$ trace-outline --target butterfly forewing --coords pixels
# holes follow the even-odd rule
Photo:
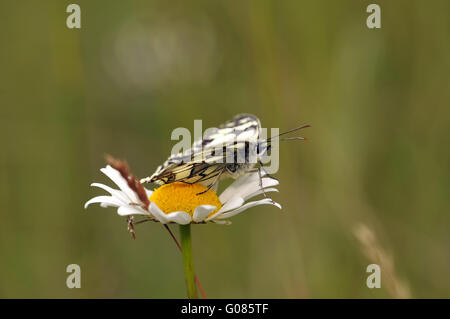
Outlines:
[[[217,180],[226,170],[227,165],[234,164],[236,169],[249,162],[249,155],[253,149],[251,145],[256,147],[261,131],[261,125],[259,119],[252,115],[239,115],[231,120],[226,122],[217,128],[208,130],[208,134],[205,134],[203,138],[194,142],[191,148],[182,153],[171,155],[163,165],[159,166],[155,173],[151,177],[141,180],[144,182],[154,182],[160,184],[165,184],[174,182],[195,183],[201,183],[205,185],[209,185]]]

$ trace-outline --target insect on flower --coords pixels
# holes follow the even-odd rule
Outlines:
[[[141,179],[140,183],[155,183],[160,185],[178,182],[189,184],[200,183],[207,187],[201,194],[216,186],[221,179],[229,177],[235,179],[247,173],[258,172],[261,186],[263,165],[261,158],[269,152],[273,142],[292,140],[307,140],[302,137],[295,137],[279,139],[280,136],[311,126],[306,124],[266,139],[261,138],[261,122],[255,115],[241,114],[212,130],[201,139],[194,142],[191,148],[184,152],[172,155],[149,177]]]
[[[254,115],[240,115],[222,125],[194,143],[190,149],[177,155],[172,155],[152,176],[139,180],[131,172],[126,162],[107,156],[108,165],[100,170],[118,186],[119,191],[101,183],[94,183],[90,185],[108,191],[109,196],[97,196],[86,202],[85,207],[97,202],[103,207],[117,207],[118,215],[127,216],[128,229],[134,237],[134,225],[146,221],[153,221],[165,224],[176,223],[181,225],[211,222],[221,224],[230,224],[229,218],[257,205],[273,205],[281,209],[281,205],[269,198],[253,201],[248,201],[259,195],[277,191],[278,180],[270,176],[262,165],[261,156],[270,151],[272,144],[279,140],[305,140],[301,137],[279,139],[279,136],[296,131],[310,125],[304,125],[266,139],[261,137],[261,123]],[[229,177],[237,179],[218,195],[216,189],[219,178]],[[143,182],[153,182],[160,185],[152,190],[144,187]],[[144,220],[134,222],[133,215],[145,216]]]

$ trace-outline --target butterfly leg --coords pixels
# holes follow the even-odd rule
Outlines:
[[[257,169],[260,182],[259,180],[259,185],[262,191],[265,198],[267,198],[268,197],[263,187],[262,178],[261,170],[261,166]]]
[[[279,181],[279,180],[268,173],[265,169],[262,162],[260,161],[259,160],[260,168],[261,169],[264,171],[265,175],[275,180]]]
[[[227,168],[223,168],[216,176],[213,182],[208,186],[206,190],[203,191],[196,194],[196,195],[200,195],[207,192],[208,191],[215,185],[216,185],[220,178],[220,177],[222,174],[226,169]]]
[[[275,178],[268,174],[266,170],[264,168],[261,162],[262,161],[259,161],[260,165],[258,168],[258,172],[260,181],[259,185],[260,185],[262,191],[265,198],[269,198],[268,197],[263,187],[262,178],[261,170],[264,170],[265,174],[269,177],[274,179],[278,181],[279,180]],[[273,204],[274,202],[270,197],[270,201],[271,200]]]

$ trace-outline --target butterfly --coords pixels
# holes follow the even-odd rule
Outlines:
[[[256,116],[248,114],[240,114],[216,128],[209,130],[203,138],[194,142],[191,148],[184,152],[172,155],[161,165],[157,168],[154,174],[139,181],[143,183],[155,183],[161,185],[176,182],[180,182],[189,184],[200,183],[207,186],[206,190],[196,195],[201,194],[216,186],[221,179],[230,177],[235,179],[249,172],[258,172],[262,186],[262,175],[263,165],[261,161],[262,156],[267,155],[270,150],[272,141],[279,136],[311,126],[304,125],[267,139],[261,137],[262,130],[260,121]],[[285,138],[284,140],[306,140],[302,137]]]

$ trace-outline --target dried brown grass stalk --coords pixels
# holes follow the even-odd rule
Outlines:
[[[403,281],[399,279],[395,271],[395,267],[393,259],[391,255],[387,254],[385,250],[379,245],[375,232],[366,225],[361,223],[354,228],[353,233],[361,245],[362,251],[363,253],[369,261],[380,266],[381,270],[382,285],[393,298],[401,298],[399,299],[411,298],[411,294],[409,289]]]
[[[120,172],[121,176],[127,181],[129,187],[134,191],[141,201],[146,206],[143,208],[147,209],[150,203],[149,198],[148,200],[147,194],[143,186],[135,176],[135,175],[130,173],[129,167],[126,161],[123,161],[115,158],[110,155],[105,155],[105,159],[108,164],[115,169]]]

